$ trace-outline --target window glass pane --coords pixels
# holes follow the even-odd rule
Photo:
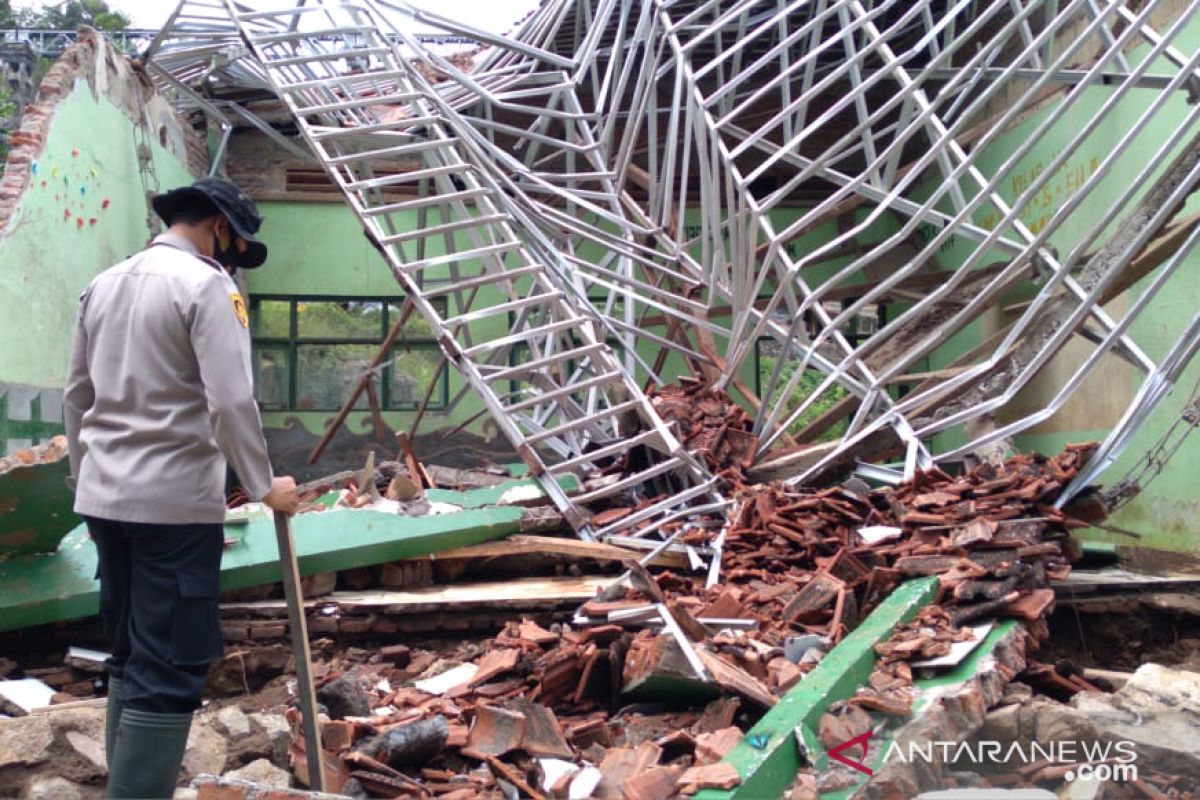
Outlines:
[[[287,339],[290,334],[290,302],[275,300],[252,300],[251,311],[253,337],[258,337]]]
[[[253,354],[254,381],[257,400],[264,409],[287,409],[289,379],[288,372],[288,352],[286,347],[267,347],[255,347]]]
[[[297,346],[297,410],[334,410],[340,407],[359,378],[366,370],[378,348],[374,345],[329,345],[313,344]],[[360,394],[354,408],[369,408],[366,392]]]
[[[383,302],[347,300],[343,301],[297,301],[298,337],[304,339],[367,339],[381,341],[383,334]]]
[[[421,314],[414,309],[409,315],[397,341],[401,342],[410,341],[430,341],[434,339],[431,327]],[[389,331],[402,317],[403,301],[388,304],[388,323]]]
[[[393,353],[394,361],[391,367],[391,385],[390,408],[406,408],[418,406],[423,398],[428,385],[433,381],[440,361],[441,351],[434,349],[395,349]],[[441,386],[431,396],[430,407],[439,407],[443,401]],[[445,371],[443,370],[438,384],[445,382]]]

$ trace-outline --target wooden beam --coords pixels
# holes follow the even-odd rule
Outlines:
[[[345,610],[370,610],[393,614],[415,614],[435,611],[492,608],[520,609],[555,608],[566,605],[574,605],[592,598],[612,582],[612,575],[597,576],[534,578],[438,586],[408,590],[337,592],[304,602],[306,608],[334,605]],[[275,615],[286,611],[286,603],[282,600],[259,601],[221,604],[222,611],[255,615]]]
[[[527,535],[513,535],[504,540],[489,542],[422,555],[410,560],[430,560],[492,558],[526,555],[551,555],[610,562],[638,561],[644,554],[619,546],[570,538]],[[657,565],[676,567],[687,567],[687,559],[685,553],[663,552],[653,563]]]

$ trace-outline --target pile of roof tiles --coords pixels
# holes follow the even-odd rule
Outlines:
[[[619,679],[620,629],[600,628],[577,630],[555,625],[551,631],[528,619],[510,623],[494,640],[459,658],[440,658],[399,645],[381,650],[379,663],[357,666],[328,678],[318,687],[318,698],[331,718],[322,723],[327,789],[353,796],[467,798],[504,796],[511,788],[528,797],[666,798],[736,782],[737,774],[718,762],[744,734],[734,723],[741,702],[722,697],[692,710],[644,715],[633,709],[616,710],[613,679]],[[308,782],[299,713],[292,708],[292,761],[299,780]]]
[[[648,394],[651,403],[661,418],[669,424],[673,424],[686,449],[703,460],[710,471],[722,478],[731,486],[740,487],[746,484],[745,472],[753,464],[760,440],[753,433],[753,419],[723,391],[714,390],[698,379],[682,377],[680,383],[651,388]]]
[[[878,648],[880,665],[852,706],[902,715],[910,709],[911,659],[940,655],[965,634],[962,624],[987,614],[1025,619],[1035,634],[1054,596],[1047,581],[1067,574],[1074,553],[1068,531],[1079,524],[1051,506],[1058,491],[1076,472],[1093,445],[1072,446],[1054,458],[1019,455],[1000,467],[984,466],[960,478],[933,471],[892,489],[857,491],[843,487],[803,493],[778,485],[756,487],[738,496],[726,535],[719,584],[705,590],[702,576],[670,571],[651,573],[633,563],[625,586],[583,605],[573,626],[542,627],[529,619],[511,623],[479,651],[452,662],[390,665],[353,675],[371,699],[324,732],[335,785],[375,796],[438,796],[460,800],[492,794],[507,785],[530,797],[611,797],[650,800],[735,784],[738,776],[718,761],[751,722],[814,667],[821,656],[898,584],[912,575],[939,575],[942,586],[940,601]],[[663,718],[658,735],[629,739],[632,716],[617,710],[631,699],[661,700],[684,698],[692,710]],[[694,535],[708,538],[714,528],[699,527]],[[707,438],[711,452],[724,439]],[[719,703],[700,713],[715,695]]]
[[[1068,530],[1083,525],[1052,506],[1058,491],[1077,471],[1094,444],[1071,446],[1054,458],[1031,455],[1014,456],[1001,469],[985,465],[958,479],[933,470],[897,487],[861,493],[836,487],[813,493],[790,490],[780,484],[761,488],[742,497],[725,540],[722,574],[726,589],[776,636],[794,632],[819,633],[837,641],[896,585],[911,576],[938,575],[943,589],[941,602],[950,608],[946,622],[952,628],[988,614],[1014,615],[1036,624],[1054,598],[1047,582],[1065,577],[1077,552]]]

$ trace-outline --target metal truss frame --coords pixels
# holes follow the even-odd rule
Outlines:
[[[657,415],[638,381],[669,382],[681,368],[741,395],[753,412],[763,461],[781,445],[804,448],[845,418],[845,432],[789,478],[800,485],[852,461],[903,460],[903,472],[988,453],[1060,412],[1103,365],[1120,364],[1140,387],[1091,467],[1065,492],[1064,501],[1113,460],[1190,364],[1200,340],[1196,323],[1176,331],[1169,347],[1149,344],[1146,326],[1196,254],[1195,222],[1172,224],[1200,180],[1200,46],[1183,44],[1200,6],[1167,0],[669,0],[547,0],[510,35],[494,35],[394,0],[300,0],[288,8],[225,0],[184,0],[144,54],[156,82],[185,109],[202,111],[225,129],[249,123],[295,154],[324,164],[455,366],[575,525],[587,535],[668,533],[694,506],[720,504],[715,482]],[[254,93],[284,100],[301,136],[280,134],[236,99]],[[562,496],[552,478],[570,470],[596,477],[618,465],[627,473],[578,499]],[[764,339],[780,356],[759,397],[739,379]],[[589,507],[640,491],[643,499],[622,523],[595,527]],[[475,47],[467,61],[453,58],[408,32],[413,21]],[[472,323],[500,315],[510,319],[510,334],[484,343],[471,338]],[[376,173],[380,162],[410,160],[409,171]],[[439,315],[431,296],[452,297],[453,316]]]

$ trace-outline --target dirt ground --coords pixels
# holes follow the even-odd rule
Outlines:
[[[1142,664],[1151,662],[1187,670],[1200,671],[1200,615],[1184,612],[1162,610],[1134,601],[1128,610],[1118,611],[1092,612],[1069,605],[1060,606],[1048,619],[1050,636],[1038,654],[1038,659],[1046,663],[1065,657],[1081,666],[1130,672]]]

